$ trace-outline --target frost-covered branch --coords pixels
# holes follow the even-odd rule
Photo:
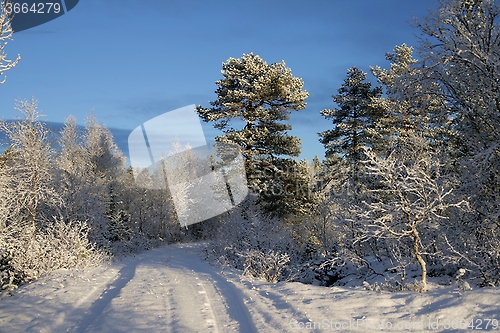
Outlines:
[[[426,281],[426,263],[423,257],[423,238],[428,233],[438,231],[440,224],[449,219],[446,213],[451,207],[464,208],[467,204],[464,200],[453,200],[451,195],[453,190],[445,175],[441,174],[441,163],[431,150],[418,149],[427,144],[423,137],[415,135],[408,137],[408,142],[399,143],[405,147],[399,151],[394,151],[386,157],[382,157],[370,150],[366,151],[367,160],[364,162],[370,175],[379,182],[378,188],[370,191],[369,200],[364,202],[365,208],[361,208],[360,218],[364,221],[366,236],[378,239],[390,238],[400,240],[407,237],[412,239],[414,255],[422,270],[422,283],[425,288]],[[425,153],[416,154],[417,150]]]
[[[0,77],[6,71],[11,69],[17,65],[21,57],[19,54],[15,60],[11,60],[7,59],[7,55],[4,50],[7,44],[7,41],[12,39],[13,31],[11,27],[11,22],[12,18],[7,14],[6,5],[8,0],[1,0],[0,6],[1,10],[0,17]],[[6,79],[5,77],[0,83],[1,84],[5,83]]]

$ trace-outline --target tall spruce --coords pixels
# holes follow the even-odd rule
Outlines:
[[[379,127],[384,136],[384,146],[388,153],[393,149],[399,149],[400,143],[409,136],[420,135],[428,139],[430,147],[438,148],[443,151],[443,156],[454,151],[454,155],[460,154],[459,149],[461,142],[459,134],[456,132],[452,117],[447,114],[448,106],[441,96],[442,89],[438,82],[425,79],[424,74],[426,70],[422,63],[413,57],[414,48],[404,44],[394,47],[393,53],[386,53],[386,59],[391,62],[389,69],[382,69],[378,66],[371,67],[371,71],[385,91],[385,95],[373,99],[372,104],[385,110],[385,116],[379,119]]]
[[[372,100],[381,96],[381,91],[379,87],[372,88],[371,83],[366,81],[366,73],[354,66],[347,71],[347,77],[338,92],[339,94],[332,96],[339,108],[322,110],[321,114],[326,118],[332,120],[334,127],[333,129],[318,133],[321,143],[325,146],[327,159],[338,162],[343,161],[348,170],[347,178],[352,181],[352,185],[355,190],[360,184],[360,178],[362,174],[362,162],[365,158],[364,153],[364,148],[379,148],[381,140],[381,132],[377,129],[378,121],[384,114],[384,109],[373,105]]]

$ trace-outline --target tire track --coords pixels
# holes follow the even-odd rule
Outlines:
[[[144,252],[134,257],[126,257],[119,263],[94,269],[84,273],[91,279],[73,278],[70,271],[61,276],[48,276],[38,282],[40,287],[32,286],[22,299],[12,300],[18,302],[17,308],[24,309],[13,321],[4,323],[0,331],[51,332],[75,332],[79,333],[106,332],[212,332],[220,333],[231,332],[253,333],[258,332],[250,312],[245,303],[245,296],[242,291],[207,263],[203,262],[199,255],[200,244],[189,245],[185,244],[167,246]],[[0,322],[11,316],[4,304],[5,313],[0,314]]]
[[[213,326],[208,326],[205,328],[215,332],[246,332],[253,333],[257,331],[249,311],[244,302],[244,297],[236,287],[222,276],[214,272],[214,269],[206,263],[202,262],[196,250],[196,246],[191,247],[187,246],[171,246],[171,258],[168,263],[172,269],[177,269],[183,272],[190,272],[183,276],[190,277],[192,282],[186,285],[196,285],[199,295],[203,295],[204,301],[203,313],[209,311],[212,321],[208,320],[209,325],[213,322]],[[199,303],[203,301],[191,294]]]

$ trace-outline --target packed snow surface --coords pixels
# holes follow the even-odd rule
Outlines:
[[[497,288],[485,288],[462,291],[453,286],[434,286],[428,293],[369,291],[362,288],[334,287],[330,288],[303,284],[294,282],[273,284],[240,276],[237,271],[224,271],[203,261],[199,254],[204,244],[186,244],[165,246],[125,258],[119,262],[86,271],[57,271],[17,290],[15,296],[0,299],[0,332],[301,332],[346,331],[357,332],[449,332],[500,331],[500,294]]]

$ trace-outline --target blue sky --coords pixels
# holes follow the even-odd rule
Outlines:
[[[17,67],[7,72],[7,82],[0,87],[0,118],[7,120],[20,115],[14,108],[15,100],[35,97],[39,102],[39,109],[46,121],[61,122],[69,115],[74,115],[82,126],[92,109],[98,120],[111,128],[121,129],[120,133],[128,133],[149,119],[169,111],[192,104],[208,107],[208,102],[215,99],[215,81],[221,78],[221,64],[230,57],[239,58],[242,54],[253,52],[269,63],[284,60],[295,76],[302,78],[309,94],[307,109],[291,114],[292,134],[302,138],[302,157],[310,160],[316,155],[324,157],[324,151],[316,133],[331,128],[331,123],[320,115],[320,110],[335,107],[331,97],[342,84],[348,68],[356,66],[368,72],[371,65],[388,66],[384,54],[403,42],[414,46],[419,31],[409,26],[413,16],[421,18],[426,15],[427,8],[435,6],[433,0],[366,0],[260,1],[128,0],[82,0],[74,9],[61,17],[40,26],[14,34],[14,38],[5,49],[11,59],[20,53],[22,58]],[[209,124],[202,124],[208,141],[220,133]],[[123,140],[119,145],[127,153]]]

